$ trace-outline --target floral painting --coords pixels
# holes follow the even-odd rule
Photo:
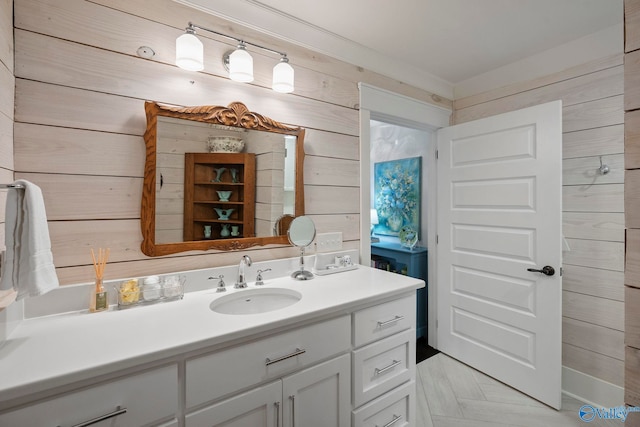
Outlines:
[[[420,228],[421,163],[421,157],[374,163],[374,206],[378,215],[379,223],[374,230],[375,234],[398,236],[400,229],[404,226],[419,232]]]

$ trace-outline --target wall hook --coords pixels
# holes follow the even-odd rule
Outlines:
[[[600,156],[600,166],[598,170],[599,173],[603,175],[605,175],[609,173],[610,171],[609,165],[603,164],[602,156]]]

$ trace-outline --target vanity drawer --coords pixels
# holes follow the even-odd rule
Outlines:
[[[178,407],[178,372],[176,364],[138,374],[122,379],[98,385],[50,399],[9,412],[0,415],[0,426],[25,426],[36,427],[69,426],[81,424],[102,416],[111,415],[108,419],[92,425],[100,426],[121,427],[149,425],[158,425],[159,420],[168,420],[162,426],[178,426],[175,418]],[[116,416],[118,407],[127,411]]]
[[[353,376],[354,380],[353,391],[353,405],[357,407],[405,382],[411,380],[415,373],[415,329],[410,329],[357,350],[353,352]]]
[[[381,427],[385,426],[402,427],[415,427],[415,390],[416,384],[414,380],[399,387],[379,398],[352,412],[352,425],[360,427]]]
[[[207,355],[188,360],[186,364],[186,404],[187,408],[217,399],[234,392],[273,378],[277,378],[293,370],[297,370],[346,351],[350,349],[350,319],[347,315],[338,318],[318,323],[226,349]]]
[[[354,346],[358,347],[407,329],[415,328],[416,319],[416,296],[415,292],[409,296],[358,311],[354,313]]]

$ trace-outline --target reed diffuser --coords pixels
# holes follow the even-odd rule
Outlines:
[[[108,302],[107,293],[103,285],[104,269],[109,257],[109,248],[103,251],[103,249],[99,248],[97,259],[93,249],[91,249],[91,253],[93,261],[95,273],[95,286],[91,294],[90,304],[89,308],[90,312],[105,311],[108,307]]]

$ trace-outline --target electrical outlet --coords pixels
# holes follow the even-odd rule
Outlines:
[[[317,252],[326,252],[337,251],[342,249],[342,232],[332,232],[328,233],[321,233],[317,234],[316,239],[316,248]]]

